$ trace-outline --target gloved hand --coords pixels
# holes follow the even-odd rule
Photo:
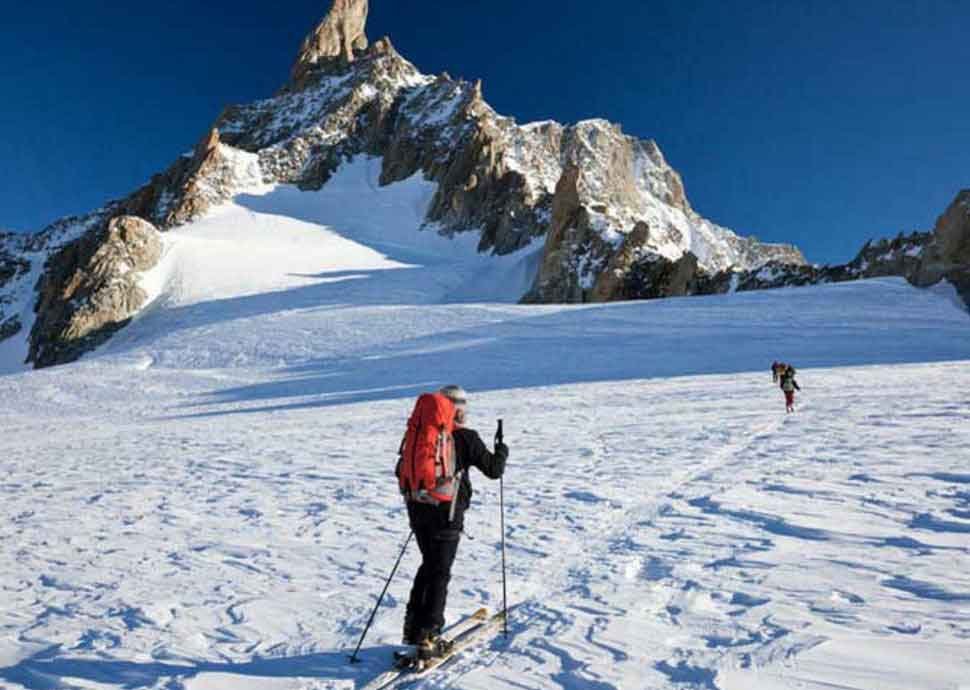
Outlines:
[[[501,474],[504,474],[504,472],[509,454],[509,447],[500,441],[495,444],[494,454],[501,467]]]

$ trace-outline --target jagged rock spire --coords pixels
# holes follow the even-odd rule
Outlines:
[[[337,58],[347,63],[354,62],[356,51],[367,49],[368,43],[365,32],[369,6],[368,0],[334,0],[330,10],[324,20],[305,38],[291,73],[291,80],[299,81],[315,66],[323,60]]]

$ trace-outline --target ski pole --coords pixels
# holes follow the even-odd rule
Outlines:
[[[359,663],[358,654],[366,636],[375,618],[377,612],[385,596],[391,582],[398,569],[413,535],[411,530],[403,546],[399,556],[387,580],[356,647],[355,651],[350,658],[350,663]]]
[[[502,477],[500,477],[500,517],[501,539],[502,578],[503,598],[503,629],[504,637],[508,639],[508,618],[507,595],[506,559],[505,540],[504,499],[504,472]],[[497,444],[502,443],[504,439],[503,428],[503,419],[498,419],[498,426],[495,439]]]

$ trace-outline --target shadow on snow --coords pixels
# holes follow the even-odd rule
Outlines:
[[[448,253],[449,241],[434,237],[434,230],[410,231],[408,245],[375,234],[351,214],[334,224],[346,238],[370,247],[405,265],[383,269],[342,269],[304,276],[321,282],[287,289],[151,310],[142,317],[145,326],[117,336],[109,351],[114,354],[180,331],[289,312],[301,312],[324,327],[328,318],[350,318],[353,328],[373,328],[366,307],[400,307],[402,324],[430,317],[458,320],[468,310],[478,310],[478,324],[384,345],[352,356],[319,358],[273,372],[274,380],[254,385],[216,390],[194,403],[224,408],[196,410],[190,416],[312,408],[406,397],[434,385],[458,381],[474,392],[607,381],[766,371],[771,361],[782,357],[802,368],[970,360],[970,320],[962,313],[941,308],[938,295],[913,288],[900,279],[883,279],[807,288],[600,305],[525,307],[481,303],[518,274],[494,272],[478,258]],[[281,213],[319,224],[343,208],[339,202],[310,206],[296,193],[284,189],[267,197],[242,195],[236,202],[257,213]]]
[[[0,679],[19,684],[30,690],[58,690],[76,687],[69,680],[117,685],[129,690],[156,686],[163,679],[187,680],[203,674],[230,674],[238,676],[265,678],[305,678],[353,681],[357,687],[361,687],[386,670],[388,666],[375,662],[380,658],[390,658],[394,647],[381,646],[363,650],[360,665],[351,665],[347,653],[327,652],[292,657],[260,659],[238,663],[189,662],[182,663],[139,662],[93,659],[74,659],[55,656],[59,648],[47,650],[10,667],[0,669]]]

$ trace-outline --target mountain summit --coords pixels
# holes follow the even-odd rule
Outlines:
[[[368,13],[368,0],[334,0],[331,11],[309,36],[304,40],[291,74],[292,81],[298,82],[324,60],[341,59],[346,65],[354,61],[356,52],[366,50],[368,43],[365,32]]]
[[[159,259],[156,243],[164,232],[203,218],[238,195],[257,187],[292,185],[304,191],[320,190],[347,164],[359,156],[380,161],[379,185],[396,185],[417,176],[433,185],[434,192],[423,211],[423,230],[448,236],[475,235],[479,252],[497,255],[530,254],[534,273],[520,300],[530,302],[585,302],[658,297],[735,289],[737,276],[754,274],[767,264],[795,273],[811,269],[795,246],[767,244],[740,236],[700,216],[690,205],[682,181],[654,141],[628,136],[619,126],[599,119],[565,125],[550,121],[520,125],[487,105],[481,83],[424,74],[397,52],[387,37],[370,43],[366,36],[368,0],[334,0],[330,12],[303,41],[288,81],[272,99],[227,108],[193,150],[129,196],[86,215],[60,220],[27,241],[0,238],[0,339],[27,334],[26,360],[39,367],[67,362],[100,345],[142,309],[148,298],[137,277]]]

